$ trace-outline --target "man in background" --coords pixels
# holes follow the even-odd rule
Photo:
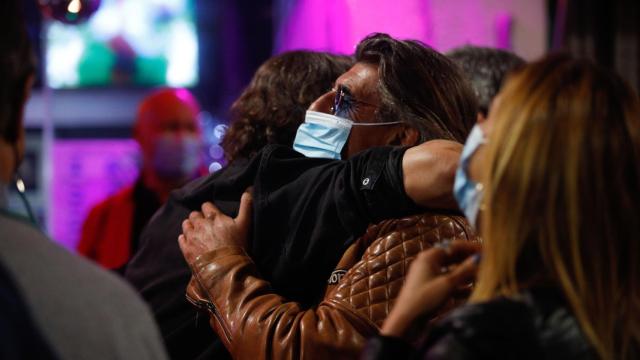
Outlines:
[[[454,49],[446,54],[451,59],[460,67],[472,86],[478,102],[478,122],[482,122],[486,119],[489,109],[494,98],[497,94],[504,80],[509,73],[524,65],[525,61],[516,54],[506,51],[498,49],[486,47],[480,47],[468,45]]]
[[[196,100],[187,89],[160,89],[145,98],[140,105],[134,126],[134,137],[140,146],[142,158],[141,174],[134,184],[123,189],[97,205],[91,210],[82,227],[81,239],[78,246],[79,253],[95,261],[105,268],[123,273],[129,260],[138,248],[138,241],[141,231],[151,217],[166,200],[172,190],[180,187],[202,173],[202,135],[197,119],[200,109]]]

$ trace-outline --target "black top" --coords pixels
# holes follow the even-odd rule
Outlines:
[[[161,203],[156,194],[144,185],[141,176],[134,185],[133,192],[133,205],[134,203],[133,219],[131,227],[130,248],[130,259],[134,257],[139,247],[139,239],[144,228],[154,214],[160,207]],[[120,267],[112,270],[115,272],[124,276],[128,262],[127,262]]]
[[[144,228],[149,221],[162,204],[155,193],[144,185],[142,178],[139,178],[134,185],[133,194],[133,202],[135,206],[131,232],[131,237],[130,252],[132,258],[139,248],[139,239]]]
[[[406,359],[454,359],[597,359],[596,354],[583,334],[577,321],[566,305],[559,293],[551,289],[538,289],[526,293],[518,299],[500,298],[484,303],[466,305],[454,311],[434,328],[423,345],[416,350],[408,344],[396,338],[378,336],[369,340],[362,357],[363,360]]]
[[[363,233],[368,225],[389,218],[402,216],[420,211],[404,192],[402,172],[402,159],[405,149],[389,147],[370,149],[346,161],[307,158],[287,147],[273,145],[265,148],[250,160],[238,160],[219,172],[195,181],[172,193],[167,204],[156,213],[142,234],[139,251],[129,264],[126,277],[150,304],[159,324],[171,357],[183,359],[221,356],[226,352],[211,330],[206,318],[199,319],[194,309],[185,299],[185,289],[191,275],[179,249],[177,238],[181,231],[181,223],[192,210],[199,210],[203,202],[212,201],[227,215],[236,216],[241,194],[248,186],[254,186],[253,228],[250,253],[264,278],[271,282],[276,292],[305,306],[311,306],[320,299],[331,272],[346,249],[358,235]]]

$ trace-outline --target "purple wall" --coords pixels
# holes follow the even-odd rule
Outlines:
[[[79,239],[81,227],[90,209],[96,204],[125,186],[134,182],[138,173],[138,145],[134,140],[57,140],[53,147],[53,167],[52,190],[48,221],[48,228],[53,239],[70,249],[75,249]]]
[[[541,0],[354,0],[298,0],[288,7],[287,13],[283,15],[276,41],[277,52],[302,48],[352,54],[358,41],[371,32],[385,32],[395,37],[418,39],[441,51],[445,51],[464,44],[471,44],[511,49],[526,58],[531,59],[542,55],[546,49],[546,17],[545,2]]]

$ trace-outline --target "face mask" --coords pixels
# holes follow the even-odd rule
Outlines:
[[[169,134],[165,134],[157,139],[155,146],[154,159],[154,168],[161,178],[171,180],[175,180],[188,179],[194,175],[200,165],[201,145],[198,137],[194,136],[177,137]]]
[[[483,193],[483,189],[482,184],[476,182],[470,179],[468,175],[468,167],[472,156],[476,151],[480,145],[486,143],[486,138],[481,128],[476,124],[470,134],[464,146],[459,164],[456,173],[454,187],[454,195],[460,208],[472,226],[476,228],[476,222],[478,213],[482,199]]]
[[[394,122],[374,123],[354,123],[353,121],[330,114],[312,111],[307,111],[305,117],[305,122],[298,128],[293,147],[297,151],[310,158],[318,158],[341,159],[341,152],[348,139],[352,126],[370,126],[391,125],[401,123],[398,121]]]

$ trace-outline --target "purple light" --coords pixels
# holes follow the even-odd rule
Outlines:
[[[445,52],[453,48],[467,44],[512,49],[529,59],[544,54],[546,37],[545,27],[546,15],[544,2],[519,0],[502,1],[478,0],[391,0],[298,0],[283,14],[276,40],[277,52],[298,49],[305,49],[348,54],[353,54],[356,45],[363,37],[375,32],[383,32],[400,39],[416,39],[432,46],[439,51]]]
[[[50,231],[53,238],[67,248],[74,250],[78,242],[82,225],[90,209],[108,196],[116,192],[125,186],[134,182],[138,175],[137,157],[138,153],[138,145],[132,140],[72,140],[67,141],[56,141],[53,147],[53,158],[54,164],[52,188],[51,209],[47,212],[51,218],[50,225]]]

